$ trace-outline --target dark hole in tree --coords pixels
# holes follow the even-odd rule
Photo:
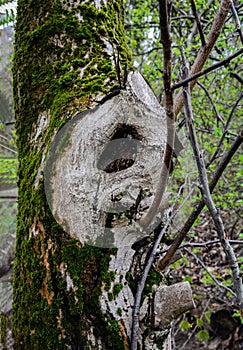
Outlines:
[[[102,170],[108,173],[112,173],[121,171],[126,169],[132,166],[136,160],[138,141],[142,139],[134,126],[124,124],[120,124],[117,128],[110,141],[106,145],[98,161],[97,165],[98,169]]]

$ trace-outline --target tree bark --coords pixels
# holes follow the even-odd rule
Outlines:
[[[138,280],[152,246],[152,240],[147,231],[140,232],[136,220],[139,205],[144,208],[149,205],[149,197],[153,196],[159,165],[158,155],[163,153],[165,141],[163,126],[164,112],[141,76],[137,73],[129,73],[127,82],[127,68],[131,63],[124,36],[122,0],[90,1],[27,1],[19,0],[18,4],[13,71],[14,75],[14,91],[19,169],[18,217],[14,285],[13,321],[14,349],[129,349],[134,297]],[[177,315],[192,305],[189,285],[174,287],[180,291],[186,302],[168,314],[165,323],[153,312],[167,301],[161,295],[164,283],[162,274],[154,267],[149,276],[141,309],[139,340],[139,348],[157,349],[168,348],[169,323],[173,313]],[[122,142],[123,137],[130,151],[134,145],[135,151],[124,157],[117,153],[114,159],[110,149],[124,150]],[[110,204],[121,200],[119,196],[126,199],[122,206],[110,208]],[[130,161],[129,166],[114,162],[118,159]],[[133,182],[132,189],[128,188],[130,176]],[[108,230],[109,237],[103,234],[103,228]],[[146,155],[143,165],[141,155]],[[147,174],[146,167],[153,167]],[[68,130],[62,139],[63,130]],[[148,159],[153,154],[154,160]]]

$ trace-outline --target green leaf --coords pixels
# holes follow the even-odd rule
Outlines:
[[[200,330],[198,333],[197,337],[199,341],[204,342],[208,341],[210,338],[209,334],[207,330]]]
[[[208,323],[210,324],[211,322],[211,315],[210,311],[206,311],[205,313],[205,317]]]
[[[204,327],[203,326],[203,320],[200,318],[199,317],[196,321],[197,326],[200,328]]]
[[[187,282],[192,283],[192,278],[189,276],[185,276],[183,279],[184,282]]]
[[[190,330],[191,326],[191,325],[187,320],[183,320],[180,324],[180,328],[185,331],[188,332]]]

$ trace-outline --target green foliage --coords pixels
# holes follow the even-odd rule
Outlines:
[[[208,323],[209,325],[211,322],[211,312],[210,311],[206,311],[204,315],[206,320]]]
[[[206,284],[213,283],[213,279],[212,278],[206,271],[203,271],[204,276],[203,276],[201,280],[202,282],[202,283]]]
[[[194,333],[197,329],[197,338],[199,342],[206,342],[211,338],[207,329],[205,329],[205,323],[206,321],[209,325],[211,321],[210,318],[210,313],[208,310],[204,315],[204,317],[200,316],[202,317],[195,316],[195,320],[193,316],[193,318],[190,322],[186,319],[185,318],[181,321],[180,326],[181,330],[182,330],[187,333]],[[194,323],[194,327],[193,325]]]
[[[198,340],[201,342],[205,342],[209,340],[210,338],[209,332],[207,330],[203,329],[204,330],[200,330],[197,335]]]
[[[192,278],[189,276],[185,276],[183,279],[184,282],[187,282],[192,283]]]
[[[32,112],[32,100],[29,96],[29,91],[39,91],[33,98],[33,103],[37,106],[41,104],[40,110],[52,108],[52,128],[50,134],[52,138],[52,131],[66,121],[59,119],[61,109],[68,104],[73,104],[74,96],[92,94],[98,91],[110,91],[110,86],[104,85],[108,76],[112,82],[116,74],[110,65],[106,63],[105,59],[97,62],[98,68],[93,68],[86,72],[83,78],[85,89],[79,79],[78,66],[86,67],[91,59],[83,60],[79,47],[71,58],[67,51],[66,62],[58,59],[59,52],[41,71],[39,65],[39,57],[25,56],[28,60],[26,64],[30,70],[26,74],[33,77],[29,82],[33,82],[23,99],[24,110],[27,114],[26,120],[22,120],[18,130],[24,134],[25,127],[30,134],[37,113]],[[201,148],[207,163],[211,159],[224,132],[226,136],[220,149],[219,156],[225,153],[229,148],[240,127],[241,109],[236,107],[229,130],[224,129],[229,114],[242,87],[240,83],[232,77],[232,73],[240,73],[242,69],[242,63],[239,58],[223,68],[200,79],[205,88],[197,87],[193,93],[193,107],[196,127]],[[134,64],[144,75],[154,90],[160,101],[163,101],[163,93],[162,74],[163,66],[162,50],[159,38],[158,0],[127,0],[126,29],[128,41],[133,52]],[[191,15],[190,1],[181,2],[177,0],[173,2],[172,19],[173,51],[173,83],[181,79],[181,62],[179,46],[183,45],[186,56],[191,66],[201,45],[197,30],[193,33],[194,20]],[[56,30],[57,37],[62,37],[61,27],[65,26],[65,33],[69,32],[81,42],[84,35],[90,36],[88,25],[79,28],[78,21],[71,18],[67,13],[65,20],[61,21],[62,16],[53,18],[48,22],[46,27],[41,25],[31,31],[27,40],[23,32],[25,42],[16,59],[21,59],[21,55],[26,53],[34,47],[43,53],[43,61],[48,62],[49,54],[53,48],[48,42],[42,50],[45,38],[45,30]],[[240,208],[242,204],[242,155],[238,154],[234,159],[219,186],[219,190],[214,197],[218,207],[225,210]],[[234,22],[229,19],[206,66],[226,57],[231,51],[239,49],[240,42],[233,34],[235,30]],[[174,192],[183,183],[185,178],[190,178],[188,189],[196,184],[197,174],[191,150],[187,149],[182,156],[178,157],[178,162],[173,176],[174,182],[171,186]],[[27,179],[24,193],[21,199],[22,203],[26,202],[25,209],[33,218],[33,208],[26,210],[30,203],[37,203],[37,207],[42,208],[43,201],[40,196],[37,202],[35,197],[29,201],[29,184],[33,184],[33,179],[40,160],[40,154],[33,153],[28,155],[27,170],[23,166],[22,173]],[[206,1],[198,0],[197,5],[200,13],[205,35],[207,35],[219,3],[214,2],[208,7]],[[17,161],[9,158],[0,158],[0,180],[11,183],[16,182]],[[199,329],[198,336],[199,341],[207,341],[209,337],[208,331],[201,329],[204,325],[202,319],[196,318],[196,324]],[[150,293],[153,283],[160,283],[160,275],[153,272],[149,276],[144,293]],[[199,196],[196,190],[188,205],[184,207],[181,213],[181,223],[186,218],[192,209],[191,204]],[[115,333],[118,338],[119,328],[117,321],[110,321],[106,329],[110,334]],[[108,292],[114,280],[114,274],[108,274],[101,277]],[[109,294],[110,301],[121,291],[122,285],[117,283]],[[208,174],[211,179],[220,158],[217,157],[213,164],[208,168]],[[187,320],[183,320],[179,326],[188,333],[192,326]],[[185,258],[177,262],[173,266],[187,266],[189,261]],[[211,277],[205,273],[202,282],[208,284],[213,282]],[[87,10],[92,18],[98,14],[87,4]],[[26,150],[25,146],[26,140],[23,136],[23,142],[19,145],[24,155]],[[71,270],[75,279],[78,267],[73,263]],[[230,274],[224,283],[229,286],[232,282]],[[205,312],[206,322],[210,323],[210,313]],[[214,99],[214,108],[213,108],[206,92]],[[178,126],[184,117],[182,112],[178,119]],[[82,100],[81,107],[87,109],[87,103]],[[10,21],[11,11],[6,16],[5,20]],[[187,276],[183,279],[191,282],[191,277]],[[18,61],[15,71],[22,66]],[[29,32],[29,28],[22,28],[25,33]],[[23,221],[27,231],[29,230],[28,224]],[[117,309],[117,314],[121,316],[122,310]],[[75,81],[76,91],[71,90]],[[46,14],[53,16],[49,8]],[[182,11],[190,16],[181,16]],[[26,14],[22,13],[24,23]],[[102,28],[100,33],[104,32],[107,28]],[[96,74],[101,70],[101,77]],[[90,74],[95,77],[90,81]],[[21,86],[25,86],[25,82],[21,82]],[[57,318],[55,312],[52,318]],[[31,105],[30,111],[26,108]],[[190,236],[195,236],[191,231]],[[103,13],[104,19],[107,15]],[[219,119],[219,114],[223,122]],[[110,343],[114,343],[113,338]],[[33,271],[35,267],[33,262]]]
[[[17,173],[18,163],[17,159],[13,158],[6,158],[0,157],[0,181],[1,183],[10,184],[15,184],[17,180]]]
[[[243,319],[242,310],[238,310],[234,312],[233,317],[237,318],[235,319],[240,319],[241,324],[243,325]]]
[[[183,330],[187,332],[190,330],[192,326],[188,321],[184,319],[180,324],[180,328]]]
[[[202,328],[204,323],[203,324],[203,320],[201,318],[197,318],[196,320],[196,324],[198,328]]]

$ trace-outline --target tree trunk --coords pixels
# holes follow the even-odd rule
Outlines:
[[[122,0],[90,1],[18,1],[14,63],[13,67],[17,141],[19,158],[19,187],[17,235],[14,286],[13,321],[14,349],[129,349],[132,323],[132,312],[136,287],[152,245],[151,232],[161,223],[161,216],[148,230],[140,228],[136,221],[150,203],[159,174],[159,161],[165,145],[164,112],[141,76],[137,73],[126,73],[131,60],[124,39]],[[186,283],[178,288],[165,289],[163,275],[154,267],[149,276],[141,308],[140,324],[138,342],[140,348],[153,349],[168,348],[169,325],[173,316],[192,306],[190,290]],[[172,296],[178,299],[178,289],[182,294],[183,304],[162,314],[160,310]]]

